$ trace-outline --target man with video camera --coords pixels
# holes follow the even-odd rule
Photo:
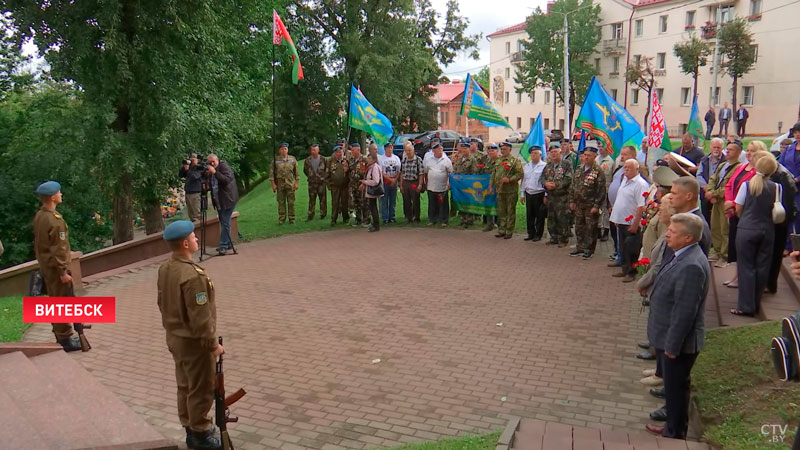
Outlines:
[[[217,249],[218,255],[225,255],[227,250],[232,249],[231,232],[231,227],[230,223],[232,214],[239,198],[238,190],[234,174],[230,167],[226,162],[222,161],[214,154],[207,155],[208,166],[207,173],[210,177],[211,185],[212,201],[218,212],[220,227],[219,247]]]
[[[188,216],[191,221],[201,221],[201,193],[202,179],[206,170],[207,166],[205,162],[200,165],[197,153],[191,153],[188,159],[184,160],[181,168],[179,171],[179,176],[185,179],[184,190]]]

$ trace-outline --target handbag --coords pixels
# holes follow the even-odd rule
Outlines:
[[[367,194],[374,197],[380,197],[384,195],[384,188],[382,180],[376,185],[374,186],[367,186]],[[372,177],[372,171],[370,171],[370,179],[375,179],[373,178]]]
[[[775,201],[773,205],[772,212],[772,220],[774,224],[779,224],[783,223],[786,219],[786,213],[785,209],[780,200],[782,191],[782,186],[776,183],[775,197]]]

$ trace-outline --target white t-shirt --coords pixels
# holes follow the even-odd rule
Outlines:
[[[383,173],[387,176],[392,178],[396,177],[399,173],[401,165],[401,159],[396,155],[392,154],[391,156],[379,155],[378,158],[378,162],[381,168]]]
[[[638,174],[635,178],[629,180],[623,176],[622,182],[617,193],[610,219],[611,222],[618,224],[632,224],[631,217],[635,217],[637,208],[645,205],[646,198],[643,194],[648,191],[649,187],[646,181]]]
[[[427,190],[434,192],[443,192],[447,190],[448,180],[448,174],[453,172],[453,165],[449,158],[444,155],[440,158],[431,157],[424,162],[424,170],[427,176]]]

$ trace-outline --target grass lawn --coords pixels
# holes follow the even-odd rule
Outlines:
[[[494,432],[478,436],[469,436],[460,438],[446,439],[435,441],[416,444],[411,444],[395,448],[392,450],[489,450],[494,449],[502,431],[496,431]]]
[[[32,324],[24,324],[22,321],[22,296],[15,296],[13,297],[6,297],[0,298],[0,342],[5,342],[20,341],[23,333]]]
[[[800,418],[800,383],[787,383],[779,381],[772,366],[769,349],[771,338],[781,334],[780,322],[770,322],[761,324],[730,329],[722,328],[713,330],[708,333],[705,346],[693,370],[692,383],[697,395],[698,405],[705,430],[704,437],[710,442],[727,450],[772,449],[788,449]],[[763,424],[788,425],[784,444],[771,442],[760,432]]]

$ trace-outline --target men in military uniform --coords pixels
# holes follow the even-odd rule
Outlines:
[[[550,239],[546,245],[557,245],[561,247],[567,246],[571,234],[569,229],[570,219],[568,204],[573,169],[569,162],[561,159],[561,150],[557,143],[552,143],[548,155],[548,162],[542,176],[544,186],[547,192],[546,199],[548,211],[547,222]]]
[[[361,180],[365,179],[367,168],[367,161],[365,156],[361,155],[361,148],[358,142],[350,144],[350,156],[347,161],[349,168],[348,174],[349,178],[349,183],[350,217],[356,219],[352,226],[362,225],[362,220],[366,223],[367,214],[365,214],[365,209],[366,203],[364,195],[364,190],[358,189],[361,185]]]
[[[519,182],[523,174],[523,169],[521,159],[511,155],[512,145],[508,142],[501,143],[501,157],[495,162],[490,183],[490,192],[493,190],[497,192],[498,205],[497,205],[499,224],[498,233],[494,236],[500,238],[511,239],[515,228],[516,220],[516,204],[518,196]]]
[[[287,214],[287,204],[288,206],[288,217],[290,225],[295,223],[295,211],[294,207],[295,199],[295,192],[298,187],[298,177],[297,162],[295,158],[288,154],[288,143],[285,142],[280,144],[278,157],[271,166],[269,175],[272,186],[272,191],[277,192],[277,196],[279,219],[279,226],[285,222]]]
[[[344,223],[349,223],[348,206],[349,201],[348,176],[348,163],[343,154],[343,146],[338,144],[333,149],[333,154],[327,161],[327,170],[329,177],[329,188],[331,191],[331,206],[332,210],[331,219],[331,226],[335,226],[340,213]]]
[[[162,324],[166,332],[166,344],[174,360],[177,385],[177,402],[179,419],[186,432],[186,445],[191,449],[221,449],[220,440],[214,434],[213,426],[208,414],[213,402],[215,358],[224,353],[224,349],[218,342],[216,336],[216,311],[214,286],[201,267],[192,261],[192,256],[199,247],[192,222],[181,220],[171,223],[164,231],[163,236],[172,251],[172,257],[160,266],[158,273],[158,306],[162,316]]]
[[[575,171],[572,181],[569,208],[574,212],[575,222],[575,231],[577,242],[576,249],[571,252],[570,256],[577,256],[582,255],[584,259],[591,259],[596,247],[600,208],[606,197],[606,185],[604,172],[595,162],[598,150],[592,146],[586,146],[580,156],[581,166]]]
[[[494,165],[498,157],[499,147],[493,143],[489,143],[486,153],[481,154],[477,161],[478,174],[493,174]],[[497,224],[497,215],[483,215],[483,221],[485,225],[483,231],[486,232],[492,231]]]
[[[313,144],[310,148],[310,155],[304,163],[304,172],[307,178],[308,184],[309,204],[307,221],[313,220],[315,213],[315,204],[318,197],[320,204],[320,219],[325,219],[327,212],[327,194],[326,190],[329,176],[327,163],[324,157],[320,156],[319,151],[319,144]]]
[[[62,201],[61,185],[55,181],[48,181],[39,185],[36,190],[41,202],[41,207],[34,217],[33,225],[35,254],[48,296],[56,297],[74,297],[73,282],[70,269],[71,259],[71,252],[69,242],[68,228],[62,215],[55,210]],[[73,328],[71,323],[52,323],[52,330],[58,343],[68,352],[82,350],[79,338],[73,335]]]
[[[561,139],[560,144],[562,155],[562,159],[568,161],[574,169],[579,165],[580,161],[579,162],[580,156],[573,150],[572,141],[566,137]]]
[[[597,145],[600,155],[596,160],[596,162],[604,174],[606,184],[605,189],[606,193],[607,193],[611,183],[613,174],[615,167],[615,162],[606,148],[602,145],[602,141],[597,140]],[[601,233],[600,240],[606,242],[609,236],[609,219],[610,215],[608,201],[603,201],[601,206],[600,215],[600,220],[597,222]]]
[[[453,164],[453,174],[472,175],[478,173],[477,162],[470,152],[470,145],[465,139],[458,143],[458,157]],[[473,215],[467,212],[459,211],[460,223],[459,225],[465,228],[472,226],[473,222]]]

